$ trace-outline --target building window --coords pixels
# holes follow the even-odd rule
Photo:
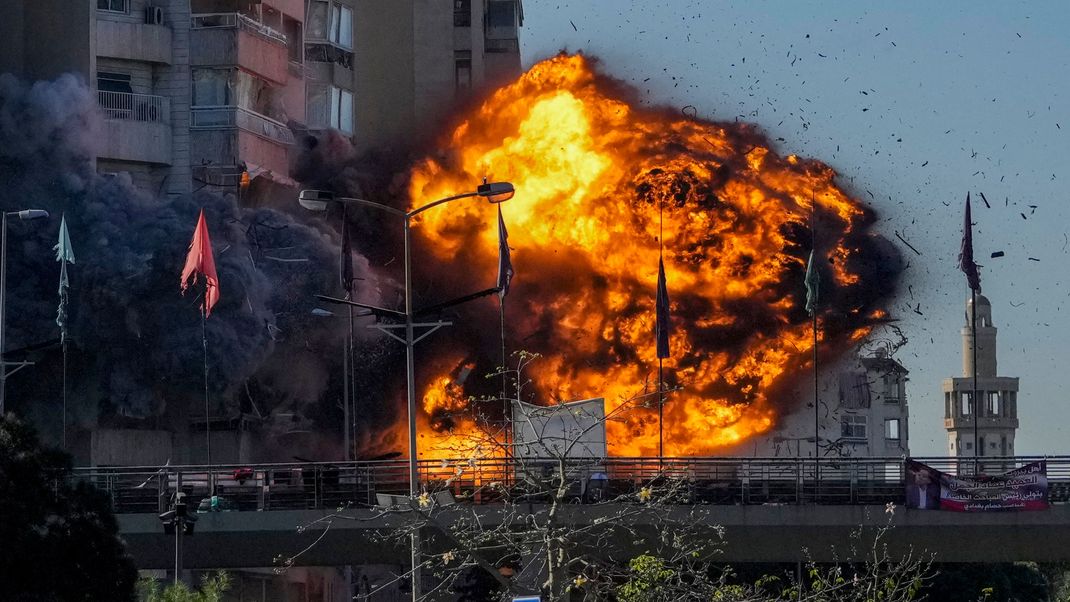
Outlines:
[[[122,74],[107,72],[97,72],[97,87],[99,91],[112,92],[129,93],[133,92],[131,85],[131,76],[128,74]]]
[[[454,27],[471,27],[471,0],[454,0]]]
[[[324,0],[313,0],[310,4],[306,21],[308,37],[311,39],[322,40],[326,40],[328,31],[328,11],[329,3]]]
[[[972,392],[961,392],[960,395],[961,407],[960,411],[962,416],[970,416],[972,413]]]
[[[348,134],[353,134],[353,96],[352,92],[331,86],[330,126]]]
[[[228,106],[233,104],[234,72],[229,69],[218,69],[192,68],[193,95],[192,102],[193,106]]]
[[[471,51],[455,51],[455,88],[458,94],[465,94],[472,89],[472,70]]]
[[[900,423],[899,419],[885,419],[885,438],[891,440],[900,440]]]
[[[977,455],[981,456],[985,455],[985,437],[980,437],[978,441],[978,451]]]
[[[1002,395],[997,391],[995,392],[988,392],[987,396],[986,413],[990,416],[1000,416],[1001,406],[1000,400]]]
[[[867,424],[866,417],[861,415],[845,415],[841,417],[841,436],[846,439],[867,439],[867,434],[866,428]]]
[[[302,64],[304,55],[304,43],[302,35],[302,23],[289,17],[284,17],[284,32],[287,38],[288,44],[288,58],[290,62]]]
[[[353,41],[353,14],[351,8],[335,4],[332,8],[331,25],[329,40],[333,43],[347,49],[352,49]]]
[[[310,85],[307,89],[307,98],[306,117],[310,126],[314,128],[333,128],[349,134],[354,132],[354,100],[352,92],[332,86],[320,85]]]
[[[127,0],[97,0],[97,6],[98,10],[102,10],[114,12],[127,12]]]
[[[309,84],[307,88],[306,117],[308,124],[312,127],[327,127],[329,122],[329,86],[315,85]]]
[[[495,28],[514,28],[516,25],[516,6],[514,0],[492,0],[487,3],[487,9],[486,22],[488,27]]]

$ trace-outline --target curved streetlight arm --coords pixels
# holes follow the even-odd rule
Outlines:
[[[411,218],[427,210],[439,205],[456,200],[472,197],[479,196],[479,192],[468,192],[456,195],[434,201],[404,214],[406,218]]]
[[[371,207],[385,211],[398,216],[405,217],[406,213],[403,211],[391,206],[363,199],[347,197],[336,197],[332,200],[346,204],[357,204]]]

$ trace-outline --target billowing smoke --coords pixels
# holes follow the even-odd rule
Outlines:
[[[203,412],[203,356],[198,294],[179,294],[179,275],[199,209],[204,208],[214,245],[223,296],[208,321],[210,391],[220,414],[244,411],[263,414],[292,410],[336,428],[343,327],[340,321],[313,316],[315,293],[337,294],[338,234],[273,210],[240,208],[233,197],[202,193],[180,198],[156,198],[137,188],[125,177],[96,174],[92,161],[100,118],[89,89],[73,75],[29,86],[5,74],[0,80],[0,207],[6,212],[29,207],[51,211],[52,219],[29,222],[9,221],[7,349],[12,358],[28,357],[38,363],[8,380],[8,405],[16,411],[54,417],[59,404],[61,365],[56,318],[58,271],[54,250],[60,215],[65,213],[77,261],[71,270],[69,391],[75,424],[90,424],[99,419],[151,419],[173,425]],[[362,257],[355,258],[356,275],[374,291],[376,280]]]

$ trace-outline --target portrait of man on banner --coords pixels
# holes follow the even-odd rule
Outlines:
[[[905,479],[906,485],[906,508],[940,510],[940,472],[919,462],[908,461],[906,465]]]

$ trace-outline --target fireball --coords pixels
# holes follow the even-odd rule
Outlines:
[[[600,73],[589,57],[562,54],[535,65],[515,82],[496,91],[454,127],[446,144],[450,153],[423,159],[410,171],[409,190],[412,207],[468,189],[485,177],[514,183],[518,194],[502,206],[516,275],[505,306],[509,347],[543,353],[529,373],[537,401],[605,397],[609,451],[620,456],[656,455],[658,448],[658,363],[654,337],[656,285],[659,257],[664,257],[673,327],[665,373],[664,434],[666,455],[710,454],[773,428],[779,415],[798,404],[785,397],[791,383],[811,365],[814,337],[802,280],[807,256],[815,246],[821,277],[819,349],[828,356],[843,352],[867,333],[889,294],[897,272],[868,230],[874,214],[837,185],[833,168],[817,161],[778,155],[755,126],[701,121],[672,111],[638,107],[627,88]],[[496,222],[485,203],[453,203],[423,214],[415,230],[422,247],[442,265],[454,265],[460,257],[492,273],[498,250]],[[425,383],[424,403],[457,411],[459,393],[441,373]],[[449,432],[439,428],[439,437],[464,436],[455,419]]]

